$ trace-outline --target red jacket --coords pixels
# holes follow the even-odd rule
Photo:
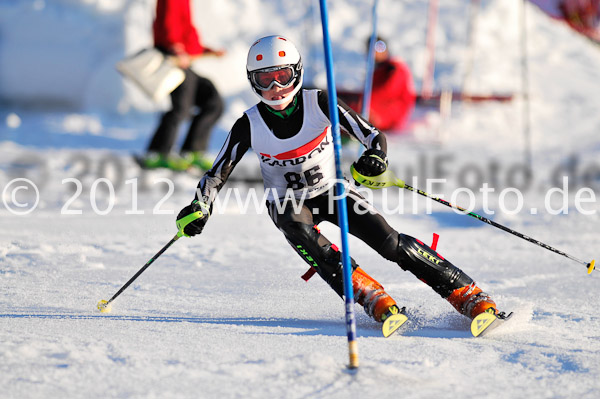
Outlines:
[[[414,107],[416,95],[411,73],[408,67],[403,63],[393,60],[389,60],[377,65],[373,77],[373,86],[371,99],[369,120],[380,130],[392,130],[401,129],[405,124],[409,118]]]
[[[157,0],[156,15],[153,26],[154,40],[155,46],[176,54],[184,52],[190,55],[200,55],[205,51],[205,47],[201,44],[199,35],[192,22],[190,0]]]

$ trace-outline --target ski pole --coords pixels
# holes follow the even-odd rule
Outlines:
[[[525,240],[558,254],[584,265],[587,269],[589,275],[595,268],[595,259],[590,262],[586,262],[548,245],[509,228],[459,206],[454,205],[447,201],[438,197],[435,197],[419,189],[413,187],[407,184],[402,180],[397,178],[392,171],[388,170],[380,175],[372,177],[365,176],[358,173],[352,164],[351,172],[354,179],[361,184],[372,189],[377,189],[394,186],[405,189],[426,197],[444,205],[460,211],[479,220]]]
[[[97,305],[98,310],[103,313],[107,313],[111,311],[111,302],[115,299],[132,283],[160,256],[173,244],[182,236],[184,235],[180,230],[171,240],[142,267],[139,271],[113,295],[108,301],[104,300],[100,300]]]

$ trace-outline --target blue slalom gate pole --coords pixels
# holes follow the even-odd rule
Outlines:
[[[364,118],[368,120],[370,115],[370,107],[372,91],[373,76],[374,72],[375,52],[374,48],[377,36],[377,12],[378,0],[374,0],[372,11],[372,33],[370,39],[368,51],[366,70],[365,82],[363,94],[363,99],[361,113]]]
[[[338,223],[341,230],[343,277],[344,287],[345,307],[346,325],[349,349],[349,368],[354,369],[358,368],[358,348],[356,338],[356,326],[354,310],[354,298],[352,280],[352,271],[348,241],[348,222],[346,196],[346,189],[343,183],[344,179],[341,167],[341,145],[340,126],[337,105],[337,98],[334,74],[333,69],[333,61],[329,29],[326,0],[320,0],[320,5],[325,59],[327,78],[329,101],[329,112],[332,125],[332,131],[334,143],[336,174],[337,181],[335,187],[336,197],[337,195],[336,203],[338,214]]]

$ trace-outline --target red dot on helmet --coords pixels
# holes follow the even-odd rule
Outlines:
[[[258,61],[261,61],[263,59],[263,55],[262,54],[258,54],[256,57],[257,62]]]
[[[285,51],[279,51],[278,55],[281,57],[285,57],[286,54]]]

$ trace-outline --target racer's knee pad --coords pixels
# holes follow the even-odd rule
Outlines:
[[[399,234],[395,237],[391,234],[383,245],[382,255],[389,259],[397,262],[403,270],[409,271],[428,285],[443,298],[447,298],[455,289],[460,288],[473,283],[473,280],[467,275],[424,243],[410,236],[403,234]],[[391,244],[397,244],[395,254],[391,254]]]

